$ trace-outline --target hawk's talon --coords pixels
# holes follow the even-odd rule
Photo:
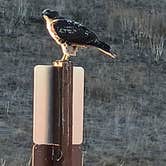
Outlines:
[[[63,65],[63,62],[65,61],[57,60],[52,62],[53,66],[60,67],[64,66]]]
[[[62,58],[59,60],[53,61],[53,66],[60,67],[64,66],[63,65],[63,62],[65,62],[69,61],[69,57],[71,56],[64,54]]]
[[[59,60],[61,61],[65,62],[63,61],[68,61],[70,56],[66,54],[64,54],[62,58]]]

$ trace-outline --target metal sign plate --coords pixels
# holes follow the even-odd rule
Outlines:
[[[52,92],[53,86],[54,86],[52,82],[53,76],[52,71],[53,73],[53,67],[50,65],[37,65],[34,70],[34,84],[33,105],[33,142],[36,144],[47,144],[52,143],[53,137],[52,133],[53,129],[52,127],[53,125],[52,117],[53,107],[52,99],[53,91]],[[83,135],[83,105],[84,99],[83,101],[84,95],[84,69],[81,67],[74,67],[73,70],[73,129],[72,140],[72,144],[80,144],[82,143]]]

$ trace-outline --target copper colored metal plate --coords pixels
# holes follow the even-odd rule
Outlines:
[[[42,144],[44,145],[34,145],[33,148],[32,165],[33,166],[61,166],[61,165],[63,161],[63,153],[61,151],[60,147],[57,145],[46,145]]]
[[[83,166],[83,161],[82,152],[81,145],[73,145],[72,148],[72,166]]]
[[[41,145],[34,145],[33,148],[32,162],[32,166],[49,166],[53,165],[57,166],[61,166],[61,165],[63,161],[63,154],[60,149],[60,146],[56,145],[43,144]],[[81,145],[73,145],[72,148],[72,166],[83,166],[83,159],[82,154]]]

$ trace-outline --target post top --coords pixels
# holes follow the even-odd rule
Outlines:
[[[62,67],[68,64],[71,64],[71,61],[67,61],[55,60],[57,61],[53,61],[52,65],[55,67]]]

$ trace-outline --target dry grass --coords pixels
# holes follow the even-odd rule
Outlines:
[[[130,1],[95,1],[81,0],[79,3],[71,1],[55,1],[57,2],[41,0],[40,4],[36,1],[16,0],[12,1],[6,0],[4,1],[0,0],[0,26],[0,91],[0,165],[5,166],[26,166],[30,161],[32,138],[32,79],[33,67],[37,64],[49,64],[54,59],[59,57],[60,53],[58,48],[48,36],[43,23],[40,19],[41,10],[46,7],[59,8],[60,12],[70,16],[87,25],[93,29],[99,34],[100,38],[112,44],[120,55],[116,60],[112,60],[93,49],[82,50],[78,53],[78,57],[73,59],[74,63],[84,67],[86,72],[85,93],[84,145],[85,161],[86,166],[157,166],[166,166],[165,129],[166,125],[165,120],[166,116],[165,111],[166,86],[165,41],[165,11],[151,8],[146,5],[147,9],[135,7],[124,5]],[[133,1],[134,5],[138,3]]]

